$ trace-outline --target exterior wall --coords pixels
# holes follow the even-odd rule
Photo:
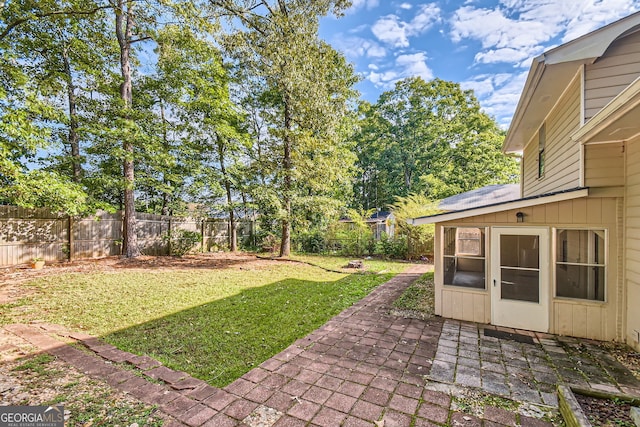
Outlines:
[[[580,187],[580,144],[571,141],[570,135],[579,128],[581,121],[581,87],[579,75],[571,84],[561,99],[548,116],[546,122],[545,169],[544,177],[538,178],[538,136],[537,132],[525,148],[523,155],[523,173],[522,177],[523,187],[523,197],[527,197]]]
[[[449,318],[485,323],[491,323],[491,285],[485,290],[475,290],[443,285],[442,245],[441,238],[443,226],[467,226],[481,227],[502,226],[549,227],[551,239],[549,285],[551,300],[549,317],[550,333],[603,340],[613,340],[623,338],[621,329],[623,310],[620,295],[622,285],[616,262],[622,252],[622,239],[618,238],[622,219],[622,199],[611,197],[590,197],[489,214],[436,224],[436,255],[435,294],[436,314]],[[555,297],[555,247],[554,228],[594,228],[606,230],[608,246],[606,298],[605,302],[591,301]],[[491,283],[490,260],[491,234],[487,228],[487,283]],[[517,223],[515,214],[519,211],[525,214],[523,223]],[[638,263],[638,295],[640,299],[640,263]],[[638,209],[640,220],[640,173],[638,179],[639,198]],[[637,318],[640,324],[640,313]],[[638,247],[640,252],[640,239]]]
[[[626,222],[625,227],[625,253],[624,268],[627,297],[627,326],[626,335],[627,343],[640,352],[639,334],[640,330],[640,213],[640,167],[640,137],[627,143],[625,211]]]
[[[623,143],[610,143],[608,144],[587,145],[584,147],[585,175],[585,186],[591,188],[596,187],[619,186],[623,186],[625,182],[624,170],[624,147]]]
[[[603,56],[594,63],[586,66],[585,71],[585,122],[592,117],[640,75],[640,31],[613,42]]]

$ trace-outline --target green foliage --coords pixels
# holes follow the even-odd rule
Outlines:
[[[413,225],[408,222],[410,219],[433,215],[442,212],[437,208],[437,203],[420,194],[412,194],[405,197],[396,197],[395,202],[390,206],[396,219],[397,228],[396,233],[399,236],[404,236],[409,243],[406,249],[406,256],[409,258],[418,258],[422,256],[433,255],[433,251],[435,227],[433,224]]]
[[[379,252],[386,257],[396,259],[406,259],[408,254],[408,244],[406,235],[397,235],[391,238],[385,233],[383,233],[379,242]]]
[[[354,205],[382,208],[394,202],[394,197],[406,197],[413,193],[422,194],[434,200],[487,185],[499,183],[516,182],[518,175],[517,161],[502,154],[501,147],[504,135],[494,120],[481,111],[480,106],[472,91],[463,91],[458,84],[437,79],[427,82],[418,77],[411,77],[397,83],[394,89],[383,93],[375,105],[362,103],[359,110],[360,119],[355,137],[357,147],[360,175],[356,181]]]
[[[326,252],[326,244],[325,239],[326,231],[316,229],[314,230],[303,231],[297,233],[294,240],[296,244],[296,248],[297,252],[316,254],[320,254]]]
[[[433,272],[425,274],[419,279],[410,285],[397,300],[393,302],[393,307],[399,309],[418,313],[424,317],[429,317],[433,315],[435,310]]]
[[[375,244],[373,231],[366,221],[375,211],[374,210],[348,209],[344,219],[340,221],[335,221],[328,229],[327,238],[330,248],[342,255],[360,256],[366,254],[372,254],[375,249]]]
[[[54,212],[60,212],[70,215],[78,215],[84,213],[88,208],[86,194],[78,184],[71,182],[66,178],[60,176],[54,172],[50,172],[39,170],[35,170],[22,174],[18,174],[10,184],[0,189],[0,201],[28,208],[48,208]]]
[[[318,37],[318,17],[330,12],[339,13],[349,2],[328,0],[314,1],[264,1],[265,8],[238,8],[235,3],[223,0],[213,0],[213,4],[221,8],[238,20],[242,24],[224,39],[226,50],[238,62],[247,85],[245,91],[245,105],[251,110],[253,145],[248,151],[252,162],[247,168],[255,173],[255,180],[248,181],[260,211],[269,215],[269,222],[276,223],[281,231],[281,255],[289,256],[289,240],[292,227],[311,228],[306,225],[320,220],[326,211],[316,209],[322,206],[333,208],[349,193],[355,157],[350,149],[347,121],[349,117],[349,102],[355,95],[352,86],[357,80],[352,67],[341,54]],[[331,203],[317,203],[318,200],[331,200]]]
[[[170,245],[170,255],[181,257],[193,251],[202,241],[202,235],[198,232],[186,230],[175,230],[169,235],[164,235],[163,240]]]

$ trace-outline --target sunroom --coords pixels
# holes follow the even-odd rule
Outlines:
[[[588,189],[580,188],[477,208],[414,219],[414,225],[431,223],[436,225],[435,244],[435,313],[443,317],[520,329],[604,340],[620,339],[622,335],[621,284],[616,260],[621,253],[622,240],[618,236],[621,225],[619,198],[590,196]]]

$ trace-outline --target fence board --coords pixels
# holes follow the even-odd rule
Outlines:
[[[0,206],[0,266],[15,265],[29,262],[32,258],[40,257],[48,261],[62,261],[68,259],[96,258],[121,254],[122,244],[122,213],[99,212],[89,217],[80,219],[72,218],[70,227],[69,217],[56,214],[44,209],[28,209],[12,206]],[[202,234],[201,250],[208,251],[226,246],[228,241],[228,221],[222,219],[173,217],[142,213],[136,213],[138,243],[142,253],[148,255],[167,255],[169,250],[166,236],[179,230],[195,231]],[[252,238],[254,231],[254,224],[250,221],[239,221],[238,226],[238,240]]]

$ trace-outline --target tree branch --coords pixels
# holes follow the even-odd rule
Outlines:
[[[101,6],[87,10],[62,10],[47,12],[33,14],[27,17],[17,19],[7,25],[5,29],[0,34],[0,41],[6,37],[17,27],[31,20],[56,16],[73,15],[91,15],[97,13],[98,11],[113,8],[109,5],[107,6]]]

